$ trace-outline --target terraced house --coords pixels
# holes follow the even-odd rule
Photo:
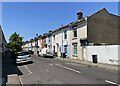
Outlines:
[[[77,20],[74,22],[72,22],[53,31],[49,31],[48,33],[42,35],[42,45],[41,43],[42,49],[46,43],[48,47],[53,53],[56,53],[57,57],[64,57],[65,54],[66,58],[77,59],[85,61],[90,61],[91,58],[92,60],[92,54],[90,55],[88,54],[89,48],[89,46],[112,45],[119,45],[120,41],[118,39],[118,31],[119,33],[118,24],[118,18],[120,18],[119,16],[115,15],[114,15],[110,13],[104,8],[95,13],[90,16],[86,17],[84,17],[82,12],[78,12],[77,15]],[[99,57],[98,55],[98,58],[102,58],[104,57]],[[62,54],[63,52],[64,54],[64,55]]]
[[[53,30],[52,36],[53,34],[53,39],[52,44],[53,42],[53,48],[54,52],[56,52],[58,57],[62,57],[62,53],[64,53],[64,57],[65,55],[68,59],[70,56],[70,32],[69,25],[65,25],[67,26],[63,26],[58,29],[57,28],[54,32]]]

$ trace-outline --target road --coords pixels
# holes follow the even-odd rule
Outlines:
[[[117,84],[118,82],[118,74],[117,72],[109,71],[95,67],[92,67],[85,65],[80,64],[67,61],[63,61],[58,59],[44,58],[33,55],[32,58],[31,58],[34,63],[30,64],[26,64],[18,66],[19,70],[24,74],[19,76],[19,77],[22,84]]]

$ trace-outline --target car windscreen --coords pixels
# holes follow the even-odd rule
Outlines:
[[[18,53],[17,56],[21,56],[28,55],[30,54],[27,52],[20,52],[22,53]]]

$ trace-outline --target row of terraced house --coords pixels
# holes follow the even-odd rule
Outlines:
[[[58,58],[61,57],[61,53],[65,53],[66,57],[66,58],[73,59],[78,59],[84,61],[92,61],[94,56],[95,57],[96,57],[99,63],[116,64],[118,64],[119,60],[118,59],[118,51],[119,43],[118,32],[119,32],[118,25],[118,20],[119,16],[110,13],[104,8],[102,9],[88,17],[84,17],[82,12],[78,12],[77,15],[77,21],[73,22],[72,22],[53,31],[50,31],[41,35],[39,35],[33,39],[30,40],[25,42],[25,44],[21,47],[25,50],[33,50],[36,55],[38,50],[39,52],[47,43],[47,48],[48,48],[54,53],[55,53]]]

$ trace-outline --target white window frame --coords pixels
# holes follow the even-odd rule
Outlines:
[[[74,43],[73,46],[73,55],[77,55],[77,43]]]
[[[78,36],[77,31],[77,27],[73,27],[73,38],[77,38],[77,34]],[[75,30],[76,32],[76,37],[75,34]]]

